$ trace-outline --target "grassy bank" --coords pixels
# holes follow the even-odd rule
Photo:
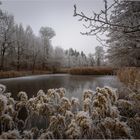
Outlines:
[[[60,69],[52,72],[55,74],[60,74],[69,73],[69,68],[64,68]]]
[[[84,67],[80,68],[74,68],[70,69],[69,73],[70,71],[70,74],[77,75],[111,75],[115,74],[115,69],[114,69],[110,67]]]
[[[33,72],[31,71],[0,71],[0,78],[8,78],[17,77],[26,76],[35,75],[50,74],[58,74],[69,73],[69,69],[64,68],[54,71],[41,71],[37,70]]]
[[[133,90],[137,90],[140,89],[140,68],[133,67],[130,67],[126,68],[122,68],[117,71],[117,75],[121,82],[122,82],[128,87]]]
[[[35,71],[33,74],[32,71],[0,71],[0,78],[8,78],[19,77],[24,76],[35,75],[46,74],[50,74],[53,72],[47,71]]]

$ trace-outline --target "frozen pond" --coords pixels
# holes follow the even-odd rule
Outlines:
[[[7,91],[12,93],[12,95],[15,99],[16,97],[16,96],[19,91],[23,91],[27,92],[28,96],[31,97],[37,94],[38,90],[43,89],[46,93],[48,89],[53,88],[58,88],[62,87],[66,88],[67,93],[66,94],[67,97],[73,97],[71,96],[78,97],[80,100],[82,96],[84,90],[87,89],[95,90],[97,86],[101,87],[106,86],[110,86],[114,88],[118,88],[121,87],[121,83],[119,81],[116,76],[94,76],[96,75],[90,76],[92,75],[86,76],[64,74],[51,74],[49,75],[44,75],[30,76],[14,78],[4,79],[0,79],[0,83],[6,85],[7,87]]]

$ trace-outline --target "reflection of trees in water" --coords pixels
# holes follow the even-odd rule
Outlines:
[[[43,89],[46,93],[48,89],[53,88],[58,88],[62,87],[66,88],[68,92],[71,95],[67,95],[70,97],[74,95],[75,97],[75,95],[80,98],[82,94],[84,89],[90,89],[95,90],[95,89],[97,86],[102,87],[105,85],[111,86],[114,87],[118,87],[119,83],[116,79],[116,77],[110,76],[84,76],[58,75],[54,75],[50,76],[36,76],[21,78],[16,78],[9,80],[11,79],[0,80],[1,83],[6,85],[7,86],[7,90],[8,92],[12,92],[13,95],[12,95],[16,100],[17,96],[16,96],[19,91],[23,91],[27,92],[28,96],[31,97],[37,93],[40,89]]]

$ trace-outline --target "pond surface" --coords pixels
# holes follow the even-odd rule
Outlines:
[[[6,85],[7,89],[7,92],[11,92],[13,97],[16,98],[19,91],[24,91],[29,95],[27,96],[31,97],[34,95],[36,95],[39,90],[42,89],[43,89],[46,93],[48,89],[53,88],[58,88],[62,87],[66,88],[67,93],[66,94],[67,97],[78,97],[81,101],[82,95],[84,90],[87,89],[95,90],[97,86],[100,87],[106,86],[110,86],[114,88],[118,88],[121,87],[121,83],[119,81],[116,76],[94,76],[96,75],[90,76],[85,76],[64,74],[51,74],[47,75],[44,75],[30,76],[14,78],[2,79],[0,79],[0,84],[2,84]]]

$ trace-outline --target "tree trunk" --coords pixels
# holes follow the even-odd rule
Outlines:
[[[21,70],[20,69],[20,48],[18,44],[18,46],[17,59],[17,71]]]
[[[100,66],[100,58],[97,58],[97,66]]]
[[[4,56],[5,58],[5,54],[6,48],[4,47],[4,43],[2,47],[1,57],[1,61],[0,70],[4,70],[4,58],[5,60]]]
[[[36,61],[37,55],[37,53],[33,59],[32,72],[33,74],[35,70]]]

